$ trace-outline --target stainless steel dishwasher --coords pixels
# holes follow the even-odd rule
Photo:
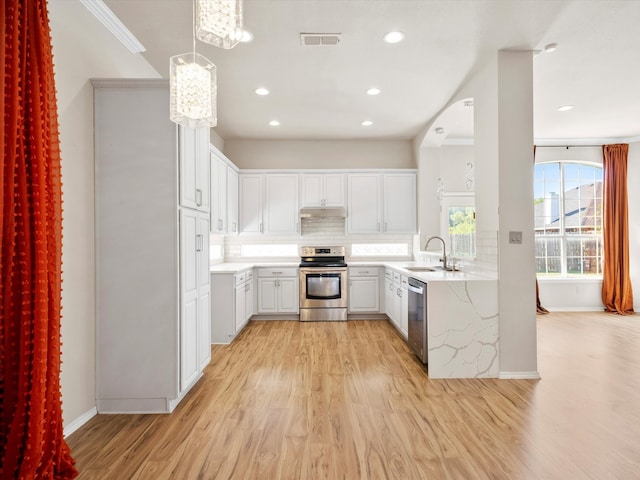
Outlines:
[[[418,280],[413,278],[408,278],[408,343],[411,350],[416,354],[423,364],[428,364],[427,307],[427,284]]]

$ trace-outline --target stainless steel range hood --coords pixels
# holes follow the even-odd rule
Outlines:
[[[333,218],[346,218],[346,209],[343,207],[305,207],[300,210],[300,219],[310,219]]]

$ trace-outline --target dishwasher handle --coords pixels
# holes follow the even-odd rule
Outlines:
[[[424,294],[424,288],[422,287],[417,287],[413,285],[409,284],[407,288],[411,291],[418,294]]]

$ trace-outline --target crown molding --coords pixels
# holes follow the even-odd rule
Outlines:
[[[102,0],[79,0],[82,4],[132,53],[140,53],[146,51],[145,47],[141,43],[109,8]]]

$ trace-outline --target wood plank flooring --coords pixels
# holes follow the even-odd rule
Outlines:
[[[232,345],[212,347],[212,361],[203,378],[171,415],[98,415],[67,439],[83,479],[561,479],[640,479],[640,316],[623,317],[601,313],[556,313],[538,317],[539,380],[429,380],[426,370],[409,351],[404,341],[386,321],[357,321],[326,323],[303,323],[288,321],[252,321]]]

